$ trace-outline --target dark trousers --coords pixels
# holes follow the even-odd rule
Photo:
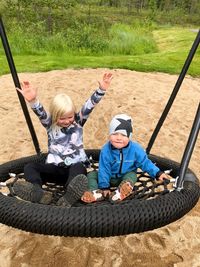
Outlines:
[[[34,184],[40,184],[42,187],[42,184],[47,183],[45,182],[55,183],[67,186],[74,177],[80,174],[82,174],[86,175],[87,171],[85,167],[82,163],[77,163],[67,167],[62,167],[54,165],[55,164],[36,163],[32,162],[34,163],[28,163],[24,168],[24,174],[26,181],[27,181]]]

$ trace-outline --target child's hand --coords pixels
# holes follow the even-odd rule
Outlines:
[[[27,102],[35,102],[37,97],[37,89],[33,87],[32,86],[28,81],[23,81],[21,84],[21,90],[20,88],[16,88],[24,97]]]
[[[103,78],[101,82],[99,81],[98,81],[100,89],[101,89],[105,91],[109,88],[111,81],[113,77],[112,73],[105,73],[103,76]]]

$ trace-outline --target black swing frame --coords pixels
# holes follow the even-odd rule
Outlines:
[[[194,56],[198,47],[200,40],[200,30],[199,30],[187,58],[174,87],[170,97],[156,126],[148,143],[146,150],[147,154],[149,154],[151,149],[162,126],[169,112],[179,90]],[[185,174],[189,164],[190,159],[192,155],[199,132],[200,126],[200,102],[194,119],[194,121],[191,130],[181,161],[179,174],[176,185],[175,184],[175,189],[179,191],[183,188],[183,183]],[[3,45],[12,76],[14,83],[15,87],[21,88],[16,69],[10,48],[8,40],[6,34],[3,22],[2,17],[0,17],[0,33]],[[24,99],[17,90],[18,97],[26,120],[33,142],[35,149],[37,154],[41,154],[39,143],[32,123],[31,118]]]

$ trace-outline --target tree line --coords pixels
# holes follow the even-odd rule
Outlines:
[[[37,30],[42,30],[50,34],[61,31],[64,26],[71,27],[78,24],[95,24],[95,27],[100,28],[105,28],[114,22],[131,23],[135,19],[150,20],[159,24],[164,24],[168,23],[181,25],[185,24],[200,25],[200,0],[36,0],[32,1],[28,0],[2,0],[0,4],[0,12],[4,19],[11,28],[17,25],[21,26],[26,29]]]
[[[138,10],[153,8],[163,11],[167,11],[176,8],[180,8],[184,10],[190,14],[198,12],[197,11],[198,6],[199,8],[199,1],[197,0],[100,0],[98,1],[90,1],[101,6],[102,5],[107,5],[111,7],[126,7],[130,10],[135,8]],[[89,1],[83,1],[86,2],[91,2]]]

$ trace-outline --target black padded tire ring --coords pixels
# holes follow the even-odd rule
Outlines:
[[[192,209],[199,200],[200,192],[199,181],[193,172],[188,170],[186,174],[183,189],[180,191],[174,191],[157,197],[153,199],[145,200],[132,199],[119,204],[89,205],[84,205],[70,208],[26,202],[13,197],[6,196],[0,193],[0,223],[30,232],[48,235],[69,236],[101,237],[122,235],[147,231],[166,225],[180,218]],[[23,167],[27,162],[34,161],[39,162],[44,161],[45,154],[38,156],[37,155],[19,159],[0,165],[0,180],[4,181],[10,172],[19,173],[23,171]],[[156,162],[161,169],[168,169],[172,167],[175,176],[179,168],[179,164],[168,159],[158,157],[153,155],[149,157]],[[92,154],[93,158],[98,159],[99,150],[88,150],[87,153]]]

